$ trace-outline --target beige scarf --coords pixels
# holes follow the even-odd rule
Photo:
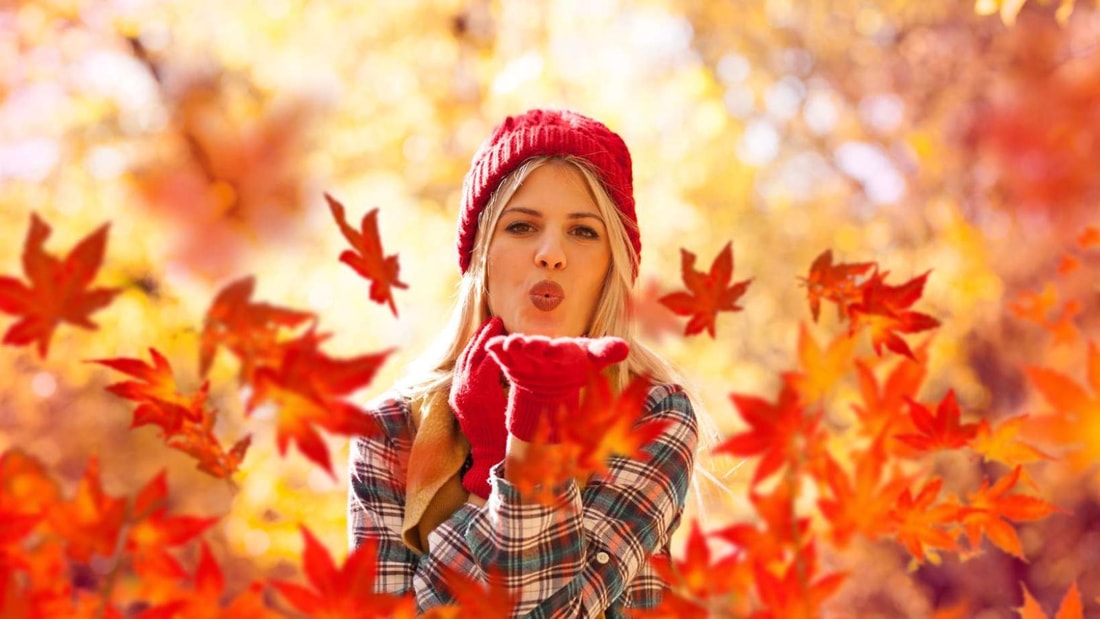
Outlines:
[[[404,544],[420,555],[428,550],[428,535],[467,501],[469,494],[463,487],[458,473],[466,459],[470,449],[468,441],[462,434],[446,399],[441,397],[431,397],[410,403],[414,437],[408,461],[406,488],[406,502],[402,532]]]

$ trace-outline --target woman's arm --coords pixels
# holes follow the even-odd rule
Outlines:
[[[354,550],[369,539],[377,545],[376,551],[378,560],[373,589],[377,593],[402,594],[412,589],[412,579],[419,558],[401,541],[400,533],[405,505],[405,480],[406,460],[411,446],[408,405],[403,399],[387,399],[371,407],[370,414],[377,420],[382,431],[379,435],[354,438],[351,443],[349,465],[348,525],[349,545]]]

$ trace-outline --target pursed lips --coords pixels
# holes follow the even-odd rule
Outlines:
[[[554,310],[564,300],[565,296],[564,291],[560,284],[549,280],[543,280],[533,285],[529,290],[529,297],[533,305],[541,311],[548,312]]]

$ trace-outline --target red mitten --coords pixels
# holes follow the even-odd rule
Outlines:
[[[500,336],[505,332],[503,321],[498,317],[492,317],[480,327],[456,361],[449,398],[449,402],[463,433],[471,445],[472,465],[463,477],[462,485],[471,493],[487,499],[490,493],[489,468],[504,459],[507,437],[505,422],[505,413],[507,402],[503,386],[501,369],[493,357],[486,351],[486,344],[489,339]]]
[[[511,384],[507,412],[507,429],[515,437],[525,441],[532,441],[541,417],[545,416],[550,424],[550,442],[560,442],[560,431],[556,424],[558,411],[562,409],[569,411],[575,410],[578,404],[580,390],[590,375],[601,371],[610,364],[624,360],[629,352],[629,345],[623,340],[615,337],[589,338],[562,337],[553,339],[543,336],[514,334],[507,336],[496,336],[487,342],[486,348],[500,365]]]

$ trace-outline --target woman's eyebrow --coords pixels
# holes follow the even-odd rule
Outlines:
[[[538,210],[525,207],[516,206],[514,207],[507,207],[502,213],[502,215],[514,212],[541,218],[544,215]],[[590,212],[575,212],[567,214],[567,218],[572,219],[592,218],[601,222],[603,221],[599,214]]]

